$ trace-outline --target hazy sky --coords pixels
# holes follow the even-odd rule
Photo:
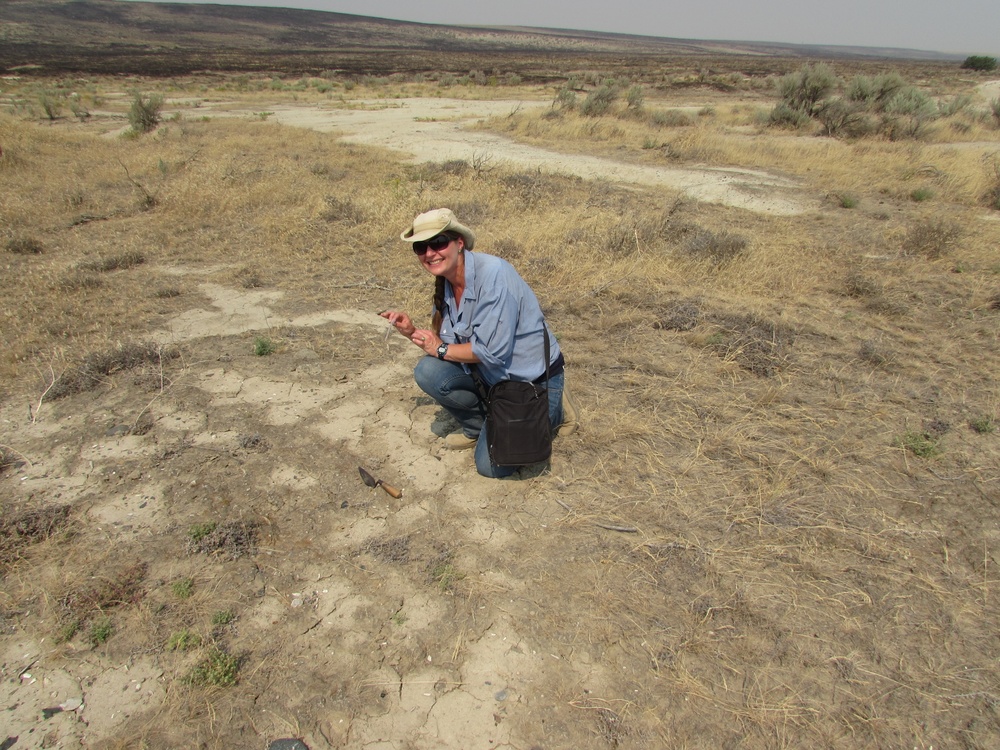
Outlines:
[[[665,37],[896,47],[966,54],[1000,55],[1000,0],[686,0],[578,0],[559,3],[541,0],[492,0],[488,3],[463,0],[244,0],[217,4],[303,8],[439,24],[514,25],[642,34]]]

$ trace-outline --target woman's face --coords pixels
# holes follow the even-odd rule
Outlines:
[[[414,243],[414,250],[424,268],[430,273],[436,276],[441,276],[453,280],[456,272],[463,267],[462,251],[464,247],[464,240],[460,237],[452,239],[444,235],[440,235],[427,241]],[[447,240],[447,244],[442,244]]]

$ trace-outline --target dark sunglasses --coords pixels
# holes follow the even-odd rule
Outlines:
[[[424,255],[428,250],[439,251],[444,249],[454,241],[453,238],[444,234],[440,234],[426,241],[418,241],[413,243],[413,251],[418,255]]]

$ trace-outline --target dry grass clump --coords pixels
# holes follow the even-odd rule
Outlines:
[[[179,351],[149,342],[142,343],[122,343],[109,350],[93,353],[85,357],[79,366],[67,370],[54,379],[49,385],[46,391],[46,398],[56,399],[91,390],[106,382],[115,375],[149,365],[161,367],[163,363],[179,356]]]
[[[696,228],[685,237],[681,247],[682,252],[696,259],[705,259],[718,266],[729,263],[743,254],[749,244],[747,238],[724,231],[717,233],[709,230]]]
[[[402,564],[408,562],[410,558],[410,539],[407,535],[398,537],[380,537],[367,541],[359,550],[359,554],[364,553],[370,554],[380,560],[397,564]]]
[[[17,237],[9,239],[5,246],[8,252],[21,255],[37,255],[42,253],[44,248],[43,244],[36,239],[29,237]]]
[[[92,618],[103,616],[110,610],[138,603],[145,594],[144,585],[148,565],[141,561],[131,561],[115,565],[110,565],[94,571],[85,581],[75,585],[59,599],[61,625],[56,638],[60,641],[68,641]]]
[[[205,533],[193,533],[189,536],[186,547],[187,554],[198,553],[235,559],[256,554],[259,535],[259,526],[256,522],[239,520],[213,524],[201,530]]]
[[[146,262],[145,256],[141,253],[133,251],[128,251],[117,255],[92,261],[88,261],[81,263],[79,267],[83,270],[104,273],[119,270],[125,270],[133,268]]]
[[[902,242],[902,253],[907,256],[919,256],[929,259],[938,259],[954,250],[964,237],[965,232],[960,224],[953,220],[946,218],[928,218],[919,221],[909,229]]]
[[[64,527],[68,522],[70,505],[58,505],[15,513],[4,513],[0,518],[0,570],[4,569],[22,556],[24,548],[47,539]],[[6,466],[14,464],[14,458],[4,450],[0,450],[0,473]]]
[[[762,377],[772,377],[787,363],[796,333],[786,326],[769,321],[752,314],[715,314],[710,317],[716,330],[707,337],[706,344],[726,359],[733,360],[743,369]]]

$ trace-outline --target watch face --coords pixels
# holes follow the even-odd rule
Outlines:
[[[437,349],[437,353],[440,358],[442,358],[446,355],[448,348],[447,344],[442,343]]]

